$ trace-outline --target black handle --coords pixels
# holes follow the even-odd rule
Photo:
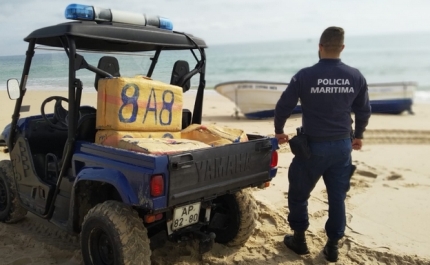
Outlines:
[[[194,163],[194,160],[192,155],[190,154],[182,154],[184,155],[180,155],[173,158],[173,160],[178,160],[171,163],[172,167],[172,169],[178,170],[179,169],[187,168],[191,167]]]
[[[191,167],[194,163],[194,161],[188,161],[184,162],[173,162],[172,165],[173,169],[181,169]]]

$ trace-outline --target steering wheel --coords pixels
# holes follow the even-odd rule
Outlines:
[[[69,102],[67,98],[59,96],[52,96],[47,98],[42,102],[41,109],[41,114],[44,119],[49,125],[51,127],[62,131],[66,131],[68,128],[68,111],[62,107],[62,101]],[[55,104],[54,108],[53,119],[48,119],[45,113],[45,105],[54,100],[55,100]]]

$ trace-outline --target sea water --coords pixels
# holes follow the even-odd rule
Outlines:
[[[207,63],[205,80],[207,89],[213,88],[216,84],[236,80],[252,80],[282,82],[289,82],[292,76],[300,69],[315,64],[318,60],[318,38],[275,41],[264,41],[252,43],[213,45],[207,43],[209,48],[205,50]],[[430,33],[411,33],[405,34],[352,37],[347,37],[345,41],[345,48],[341,55],[343,62],[360,70],[369,84],[376,83],[403,82],[416,82],[418,86],[415,96],[415,102],[425,102],[430,103]],[[27,89],[40,90],[66,90],[68,75],[68,63],[67,56],[63,50],[54,52],[42,48],[36,50],[27,84]],[[162,52],[152,78],[169,83],[174,61],[181,59],[188,60],[191,70],[196,66],[196,61],[191,53],[187,51],[170,51]],[[139,74],[146,74],[150,64],[150,58],[154,53],[142,53],[137,56],[130,56],[118,54],[113,55],[119,60],[121,76],[133,76]],[[6,81],[10,78],[21,79],[25,58],[23,49],[22,55],[0,56],[0,89],[6,89]],[[94,82],[95,74],[85,69],[77,71],[77,77],[82,81],[85,91],[94,91]],[[99,54],[81,52],[89,64],[97,66]],[[193,87],[197,87],[199,78],[197,74],[191,81]]]

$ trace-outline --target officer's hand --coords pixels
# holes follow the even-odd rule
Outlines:
[[[283,144],[288,142],[289,138],[288,135],[287,135],[284,133],[280,134],[275,134],[275,138],[277,139],[279,144]]]
[[[355,150],[360,150],[362,146],[362,142],[361,139],[354,139],[352,143],[352,148]]]

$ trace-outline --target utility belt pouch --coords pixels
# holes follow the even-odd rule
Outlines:
[[[289,140],[289,145],[291,150],[294,155],[301,158],[308,159],[311,157],[311,152],[308,144],[308,140],[306,135],[303,132],[301,127],[297,128],[297,135],[291,138],[293,139]]]

